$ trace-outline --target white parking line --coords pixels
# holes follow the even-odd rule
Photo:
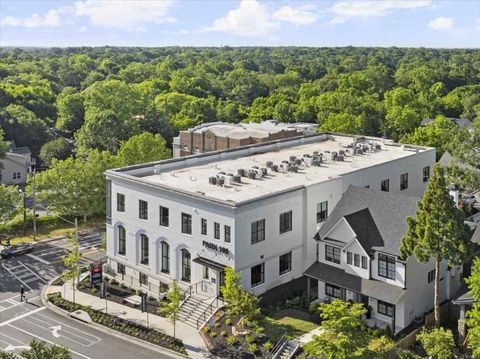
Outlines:
[[[24,304],[26,304],[26,302],[17,302],[15,301],[11,306],[7,307],[0,307],[0,312],[2,312],[10,309],[17,306]],[[37,297],[29,298],[27,299],[31,301],[32,301],[36,299],[40,298],[40,296],[35,296]],[[9,303],[11,303],[10,301]]]
[[[27,254],[25,255],[35,260],[45,264],[49,265],[52,263],[50,262],[49,262],[35,255],[31,254]]]
[[[101,341],[101,338],[97,336],[93,335],[89,333],[67,324],[65,324],[65,322],[54,319],[41,314],[37,314],[37,316],[42,318],[46,321],[50,321],[59,324],[63,327],[67,327],[72,329],[89,337],[93,339],[89,339],[85,337],[84,338],[85,340],[99,342]]]
[[[30,336],[46,342],[50,344],[51,345],[57,345],[57,344],[53,342],[35,334],[29,332],[25,330],[12,325],[8,325],[11,327]],[[70,352],[85,359],[93,359],[82,354],[69,349]]]
[[[33,289],[29,286],[17,276],[8,268],[2,263],[2,267],[5,269],[19,281],[26,287],[30,290],[31,290]]]
[[[0,327],[2,327],[16,321],[24,318],[28,316],[38,312],[46,309],[46,307],[41,307],[33,310],[20,315],[3,322],[0,322]]]
[[[45,283],[47,283],[47,281],[46,281],[36,273],[27,266],[21,262],[19,260],[20,265],[21,264],[29,271],[35,276]]]

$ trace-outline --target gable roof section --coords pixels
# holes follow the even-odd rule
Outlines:
[[[397,256],[401,255],[399,250],[401,239],[407,231],[406,217],[415,215],[417,202],[419,198],[398,193],[384,192],[362,187],[350,186],[344,194],[326,221],[314,237],[318,240],[323,239],[333,226],[344,216],[347,221],[357,234],[357,238],[367,252],[376,251],[376,250]]]
[[[344,217],[351,227],[355,233],[358,241],[367,253],[372,254],[373,252],[372,248],[377,247],[384,247],[384,242],[382,237],[368,208],[365,208],[361,210],[354,213],[349,214]]]

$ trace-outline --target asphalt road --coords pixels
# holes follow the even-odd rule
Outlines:
[[[70,245],[67,240],[62,239],[44,244],[37,245],[33,253],[23,255],[5,260],[0,259],[0,350],[12,352],[18,354],[24,349],[28,348],[28,344],[35,339],[64,346],[70,349],[73,358],[93,359],[111,357],[116,359],[145,358],[167,359],[173,357],[138,345],[101,331],[81,322],[58,314],[43,306],[40,297],[42,287],[51,279],[63,271],[61,256],[66,253]],[[80,239],[80,247],[82,252],[87,253],[88,257],[97,259],[105,255],[95,247],[100,243],[100,236],[92,236]],[[19,289],[22,284],[26,291],[27,303],[20,301]]]

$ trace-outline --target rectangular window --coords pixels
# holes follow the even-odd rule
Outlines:
[[[405,174],[401,174],[400,179],[400,190],[404,190],[408,188],[408,173],[403,173]]]
[[[201,218],[201,234],[203,235],[207,235],[207,220],[205,218]]]
[[[377,303],[377,309],[378,313],[391,317],[395,316],[394,315],[394,305],[378,300]]]
[[[325,294],[330,297],[342,299],[342,289],[339,287],[333,285],[327,284],[325,284]]]
[[[292,259],[292,254],[293,253],[289,252],[279,257],[279,274],[282,275],[291,271]]]
[[[396,271],[395,267],[396,263],[395,257],[386,255],[384,254],[379,254],[378,257],[378,274],[379,276],[391,279],[395,279],[396,277]]]
[[[354,254],[354,266],[359,267],[360,267],[360,255],[358,254]]]
[[[169,258],[170,260],[169,253],[169,244],[164,241],[161,242],[162,260],[162,264],[161,271],[165,273],[169,273],[170,271],[170,263]]]
[[[347,264],[351,265],[352,263],[352,252],[347,252]]]
[[[316,213],[317,219],[317,223],[325,222],[328,216],[328,201],[323,201],[325,202],[318,203],[317,206],[317,215]]]
[[[169,208],[161,206],[159,208],[159,222],[160,226],[169,227]]]
[[[121,264],[122,263],[117,263],[117,273],[119,274],[123,274],[124,276],[125,272],[125,265]]]
[[[427,166],[423,168],[423,182],[427,182],[429,180],[430,176],[430,166]]]
[[[287,211],[289,212],[281,213],[280,216],[280,230],[279,228],[280,234],[293,230],[292,229],[292,211]]]
[[[141,285],[148,285],[148,277],[147,275],[143,273],[139,273],[139,281]]]
[[[182,218],[181,216],[182,222],[182,233],[187,234],[191,234],[192,232],[192,217],[190,214],[182,213]]]
[[[225,242],[230,243],[231,241],[231,230],[230,226],[225,225],[224,228],[224,236]]]
[[[143,234],[140,237],[141,252],[141,256],[140,260],[141,264],[148,265],[149,263],[149,240],[147,236]]]
[[[205,266],[203,266],[203,279],[209,279],[209,268]]]
[[[264,263],[262,263],[251,268],[251,287],[254,287],[264,283]]]
[[[148,202],[141,200],[139,200],[139,218],[142,219],[147,220],[148,218]]]
[[[340,264],[340,248],[325,244],[325,260],[339,264]]]
[[[434,281],[435,279],[435,270],[432,270],[428,272],[428,283],[430,283]]]
[[[265,240],[265,219],[263,219],[251,223],[251,244],[254,244]]]
[[[120,212],[125,212],[125,195],[120,193],[117,193],[117,211]]]
[[[220,239],[220,224],[216,222],[214,222],[214,238],[216,239]]]
[[[106,180],[106,222],[109,224],[111,224],[112,212],[112,193],[111,180]]]
[[[362,261],[362,267],[363,269],[367,269],[368,265],[368,261],[366,256],[363,256],[361,257]]]
[[[381,191],[389,192],[389,179],[385,179],[381,181]]]

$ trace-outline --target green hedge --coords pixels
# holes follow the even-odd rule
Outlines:
[[[157,330],[143,326],[115,316],[103,313],[103,312],[68,301],[62,298],[60,293],[53,293],[48,295],[48,300],[53,304],[66,311],[71,312],[78,310],[82,310],[88,313],[93,322],[102,325],[120,332],[156,345],[158,345],[185,355],[188,355],[181,340],[176,339]]]
[[[20,234],[23,230],[24,222],[23,213],[19,213],[12,219],[6,223],[0,225],[0,233],[16,234]],[[50,225],[53,226],[58,224],[59,220],[57,216],[51,215],[43,216],[37,218],[36,224],[38,229],[44,226]],[[27,228],[33,228],[33,216],[30,212],[27,215]]]

